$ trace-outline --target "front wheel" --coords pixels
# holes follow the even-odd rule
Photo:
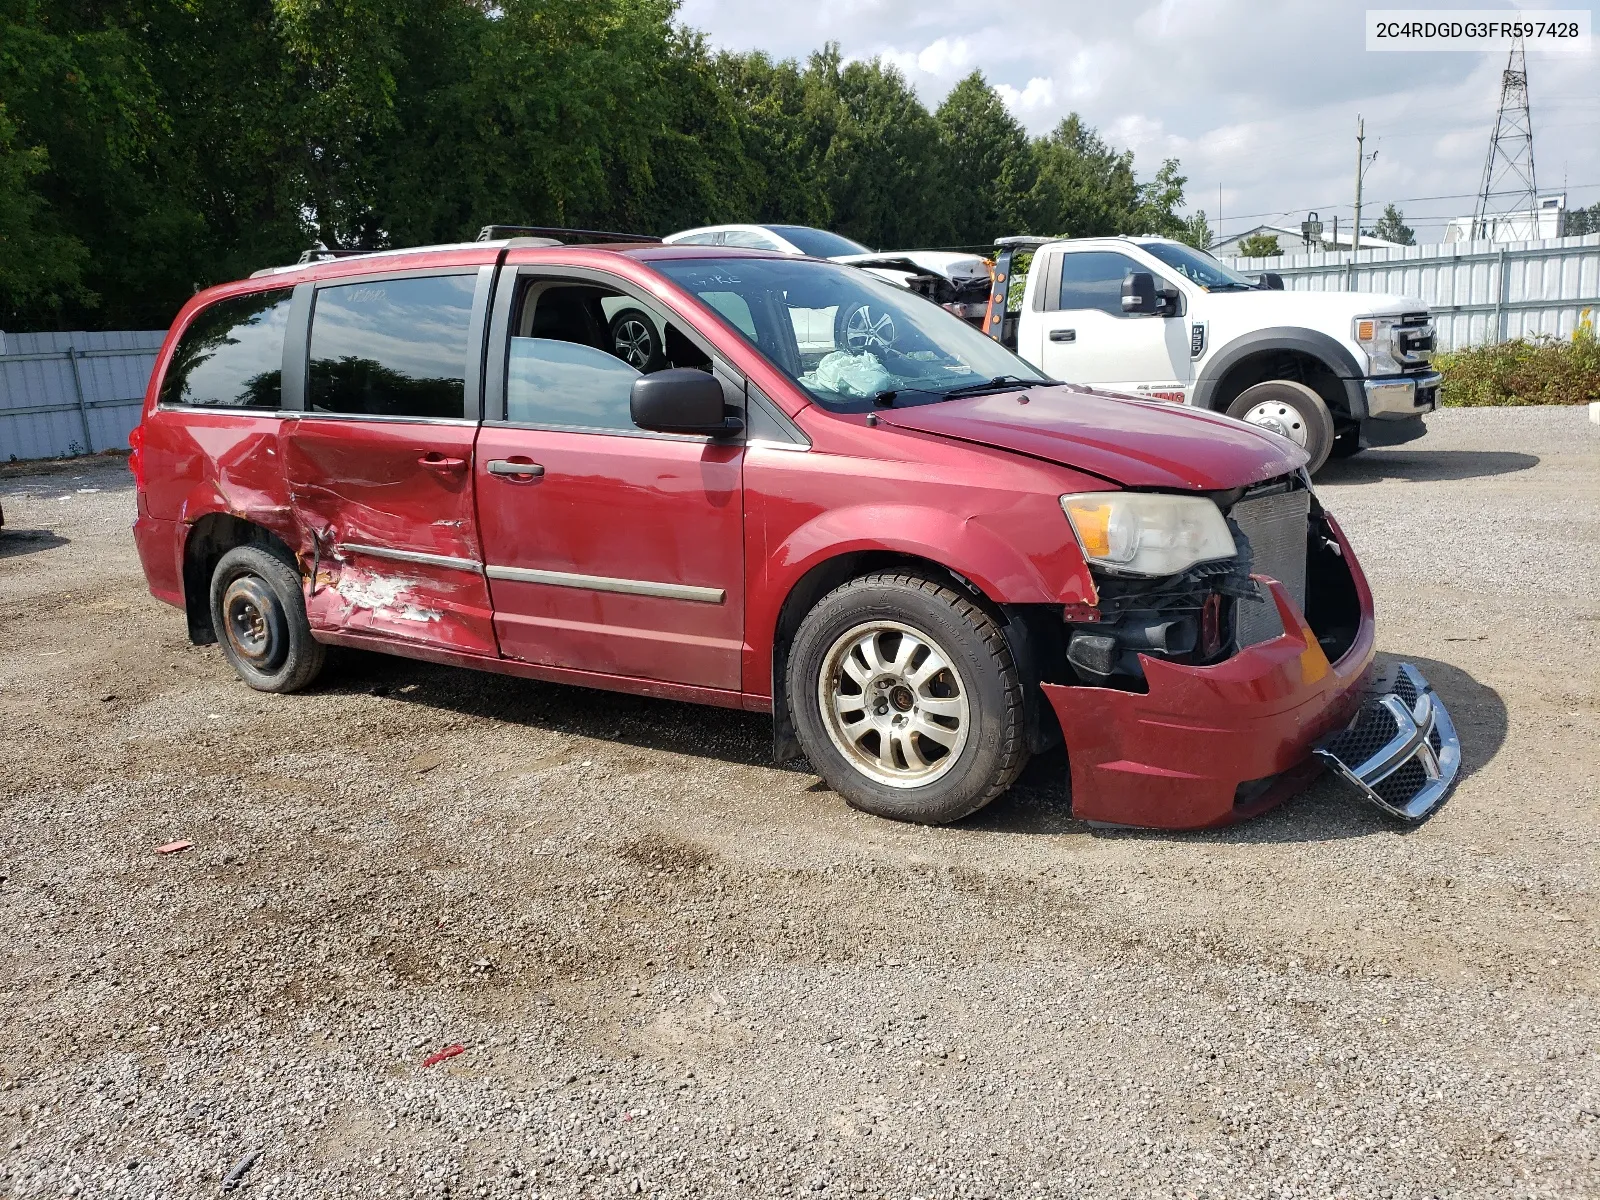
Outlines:
[[[1007,790],[1027,761],[1022,684],[1001,629],[973,600],[938,582],[911,574],[873,574],[846,583],[822,599],[804,619],[791,648],[788,667],[788,702],[801,745],[816,771],[853,806],[881,817],[940,825],[967,816]]]
[[[1227,415],[1268,430],[1286,438],[1303,448],[1308,454],[1307,472],[1314,473],[1326,462],[1334,443],[1335,434],[1333,420],[1325,403],[1315,390],[1302,383],[1286,380],[1269,380],[1246,389],[1228,406]]]

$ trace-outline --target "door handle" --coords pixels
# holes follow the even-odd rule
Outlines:
[[[1050,331],[1049,336],[1049,340],[1056,342],[1075,342],[1076,338],[1076,333],[1075,329],[1059,329]]]
[[[513,481],[524,481],[543,476],[545,471],[543,465],[527,461],[505,460],[490,460],[487,464],[487,471],[492,475],[508,478]]]
[[[443,473],[460,473],[466,466],[466,460],[461,458],[448,457],[437,452],[431,452],[422,456],[418,461],[419,465],[426,469]]]

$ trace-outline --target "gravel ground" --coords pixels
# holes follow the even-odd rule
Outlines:
[[[1059,753],[1037,760],[1010,795],[958,827],[904,827],[852,812],[804,770],[769,766],[763,719],[359,655],[343,655],[319,690],[295,698],[258,695],[236,682],[215,649],[188,646],[180,614],[147,596],[130,540],[133,494],[120,462],[0,476],[0,746],[0,923],[0,1197],[212,1195],[249,1154],[240,1194],[285,1197],[394,1196],[1349,1197],[1600,1197],[1600,1059],[1597,738],[1600,728],[1600,435],[1581,410],[1470,410],[1438,414],[1426,441],[1331,466],[1320,489],[1357,544],[1378,597],[1381,651],[1418,662],[1449,703],[1465,741],[1465,777],[1451,801],[1420,829],[1398,830],[1328,780],[1249,825],[1202,836],[1095,832],[1070,819]],[[194,848],[163,858],[152,849],[177,838]]]

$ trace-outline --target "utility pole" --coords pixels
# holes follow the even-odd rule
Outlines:
[[[1359,250],[1359,241],[1361,230],[1362,186],[1364,170],[1364,118],[1358,113],[1358,131],[1357,138],[1358,148],[1352,246],[1353,254]]]

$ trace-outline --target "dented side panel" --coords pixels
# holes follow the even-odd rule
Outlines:
[[[306,610],[313,629],[378,634],[475,654],[497,654],[475,520],[470,468],[476,426],[467,422],[410,422],[308,417],[285,421],[280,444],[289,501],[300,535],[295,544],[309,582]]]

